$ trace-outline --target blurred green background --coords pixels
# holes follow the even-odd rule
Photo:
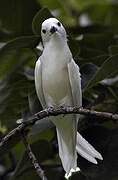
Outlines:
[[[36,96],[34,84],[34,68],[36,60],[41,55],[41,50],[37,47],[40,43],[41,39],[40,34],[41,23],[46,19],[53,16],[59,19],[64,25],[68,34],[68,42],[74,58],[77,64],[79,65],[82,76],[83,100],[83,107],[84,107],[96,110],[117,113],[118,111],[118,0],[112,0],[34,0],[0,0],[0,139],[11,130],[17,126],[16,121],[20,119],[26,120],[35,113],[41,110],[41,106]],[[78,128],[86,139],[103,154],[104,161],[99,163],[99,165],[93,165],[78,155],[78,165],[81,169],[80,173],[73,174],[71,178],[73,180],[79,179],[80,180],[118,180],[118,124],[111,121],[106,121],[102,119],[86,117],[82,117],[79,122]],[[47,120],[39,121],[39,126],[34,127],[30,134],[28,139],[31,144],[32,149],[45,172],[48,180],[60,180],[64,179],[64,173],[58,154],[58,148],[55,130],[51,123]],[[17,137],[13,139],[2,148],[0,148],[0,180],[22,180],[39,179],[31,164],[25,151],[25,148],[20,138]]]

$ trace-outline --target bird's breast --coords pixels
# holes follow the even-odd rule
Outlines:
[[[43,89],[45,98],[48,105],[48,106],[55,105],[71,105],[71,93],[69,77],[67,65],[66,63],[62,63],[56,60],[49,63],[43,67],[42,75]]]

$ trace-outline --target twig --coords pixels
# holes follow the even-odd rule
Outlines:
[[[34,125],[36,121],[37,121],[46,117],[52,116],[56,116],[62,114],[66,115],[67,114],[80,114],[88,116],[92,116],[102,118],[109,120],[118,121],[118,114],[115,114],[106,112],[102,112],[86,109],[85,109],[81,107],[60,107],[54,108],[50,107],[52,108],[48,108],[41,111],[34,115],[34,118],[29,119],[28,121],[24,121],[24,124],[27,125],[27,124],[30,125]]]
[[[83,115],[97,117],[108,120],[118,121],[118,114],[116,114],[105,112],[100,112],[87,109],[85,109],[78,107],[60,107],[56,108],[48,108],[44,110],[43,110],[36,114],[27,121],[23,121],[23,123],[14,129],[10,132],[4,137],[2,139],[0,143],[0,154],[1,152],[1,147],[4,148],[6,147],[8,142],[16,137],[19,137],[19,140],[21,140],[21,132],[25,131],[26,132],[27,132],[29,127],[33,126],[37,121],[46,117],[52,116],[56,116],[62,114],[81,114]]]
[[[29,158],[31,161],[39,177],[43,180],[47,180],[46,176],[45,176],[44,172],[41,168],[33,152],[32,152],[30,144],[28,142],[26,137],[24,133],[20,134],[22,135],[23,142],[26,148],[28,156],[29,156]]]

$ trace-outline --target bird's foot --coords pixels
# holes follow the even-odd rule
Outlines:
[[[71,178],[72,174],[73,173],[81,171],[80,170],[80,168],[78,167],[75,169],[72,168],[69,173],[66,173],[65,176],[66,179],[69,179],[70,176]]]

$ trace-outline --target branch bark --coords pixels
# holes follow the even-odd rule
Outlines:
[[[35,156],[33,152],[32,151],[31,147],[27,140],[26,136],[23,132],[21,135],[23,140],[23,142],[26,148],[26,150],[30,160],[31,160],[32,165],[33,163],[34,168],[36,171],[39,177],[43,180],[47,180],[46,176],[45,176],[44,172],[41,168],[38,162],[38,161]]]
[[[12,139],[16,136],[21,136],[21,134],[23,131],[27,132],[29,127],[33,126],[37,121],[46,117],[52,116],[56,116],[62,114],[66,115],[67,114],[80,114],[88,116],[97,117],[108,120],[111,120],[115,122],[118,121],[118,114],[116,114],[105,112],[100,112],[87,109],[85,109],[81,107],[59,107],[55,108],[48,108],[43,110],[39,112],[33,116],[28,120],[26,121],[22,121],[24,122],[10,132],[4,137],[2,139],[0,143],[0,148],[3,147],[5,147],[7,145],[8,141]],[[20,138],[21,140],[21,137]]]

